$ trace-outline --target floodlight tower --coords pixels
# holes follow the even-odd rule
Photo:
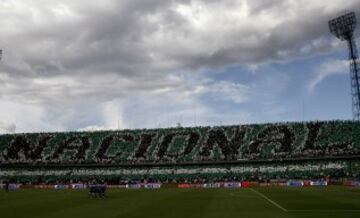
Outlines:
[[[350,73],[351,81],[352,99],[352,103],[353,117],[354,121],[360,121],[360,92],[359,69],[359,65],[358,54],[355,40],[353,35],[356,25],[356,17],[354,12],[351,12],[336,18],[329,21],[330,32],[342,41],[347,41],[349,49]]]

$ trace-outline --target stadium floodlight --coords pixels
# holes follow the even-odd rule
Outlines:
[[[356,27],[356,17],[354,12],[351,12],[336,18],[329,21],[329,26],[330,32],[342,41],[347,41],[349,49],[350,73],[351,79],[352,101],[353,119],[356,121],[360,121],[360,92],[359,69],[359,65],[358,54],[355,39],[353,34]]]

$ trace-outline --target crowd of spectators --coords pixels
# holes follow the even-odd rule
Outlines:
[[[252,176],[260,176],[268,178],[306,176],[324,176],[320,174],[357,176],[355,169],[350,163],[360,155],[360,123],[347,121],[261,124],[234,126],[159,129],[147,130],[135,130],[87,132],[51,133],[0,135],[0,179],[5,178],[81,178],[91,176],[109,178],[130,178],[140,179],[146,177],[164,180],[178,179],[211,178],[235,177],[248,179]],[[21,165],[17,168],[12,168],[13,164]],[[96,168],[85,168],[89,165]]]
[[[87,181],[95,179],[101,181],[115,180],[113,181],[126,180],[130,181],[151,180],[164,182],[173,181],[195,180],[214,181],[223,181],[227,178],[232,178],[232,180],[250,180],[283,179],[311,179],[328,177],[337,178],[347,177],[356,178],[360,178],[360,160],[322,161],[305,161],[286,163],[272,163],[252,164],[248,163],[244,164],[223,164],[204,166],[170,166],[144,167],[113,167],[99,168],[95,167],[91,168],[84,167],[76,168],[59,168],[55,167],[31,168],[6,168],[0,169],[0,180],[14,180],[24,182],[36,182],[40,180],[53,182],[58,180],[75,181]]]

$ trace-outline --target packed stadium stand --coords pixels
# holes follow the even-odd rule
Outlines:
[[[129,130],[114,131],[9,134],[0,136],[0,180],[12,180],[20,182],[34,182],[39,181],[54,182],[60,180],[67,180],[84,181],[93,178],[110,181],[147,179],[160,181],[217,180],[285,179],[294,178],[322,178],[326,176],[337,177],[360,177],[360,123],[349,121],[331,121],[326,122],[287,123],[208,127]]]

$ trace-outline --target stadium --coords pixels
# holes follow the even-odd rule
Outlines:
[[[274,218],[285,214],[310,215],[328,217],[329,213],[335,213],[340,217],[355,217],[359,214],[358,181],[360,174],[360,126],[358,122],[333,121],[329,122],[287,123],[187,128],[86,132],[22,134],[1,135],[1,167],[0,176],[3,181],[9,181],[10,195],[2,195],[4,216],[15,217],[29,216],[26,211],[35,217],[44,216],[60,217],[64,215],[74,216],[79,212],[91,217],[103,216],[105,209],[111,218],[115,213],[125,217],[142,217],[149,213],[155,217],[178,217],[200,215],[215,217],[224,215],[236,217],[239,209],[243,210],[245,216],[258,217],[271,213]],[[85,190],[92,184],[106,184],[108,191],[105,201],[90,200]],[[13,210],[20,205],[25,210]],[[30,196],[38,196],[39,200],[33,200]],[[120,210],[114,211],[119,205],[122,205]],[[167,212],[164,207],[173,209]],[[50,207],[56,211],[47,211]],[[97,207],[106,208],[98,211]],[[145,211],[137,211],[140,207]],[[205,213],[202,207],[207,208]]]
[[[60,82],[45,79],[50,74],[56,74],[70,68],[85,81],[93,75],[74,70],[86,68],[80,63],[74,67],[64,63],[80,61],[73,56],[52,66],[37,64],[37,68],[25,67],[25,72],[40,73],[33,86],[12,82],[6,71],[20,72],[22,68],[12,68],[12,64],[21,65],[12,54],[6,60],[7,50],[4,49],[0,72],[0,80],[5,86],[1,95],[9,94],[17,104],[8,104],[6,98],[0,95],[0,101],[9,115],[36,122],[45,120],[45,124],[41,123],[20,124],[20,130],[0,133],[0,217],[87,217],[195,217],[360,217],[360,105],[359,64],[356,43],[356,12],[348,12],[333,17],[334,11],[321,6],[329,23],[320,23],[333,35],[331,40],[347,42],[349,49],[349,60],[344,63],[350,67],[352,117],[338,118],[333,115],[326,119],[304,119],[304,107],[293,121],[285,118],[275,122],[270,118],[237,123],[231,119],[223,125],[221,121],[206,125],[192,103],[183,115],[190,113],[185,123],[195,120],[192,125],[182,126],[177,118],[177,125],[157,125],[155,119],[165,119],[168,101],[159,107],[153,106],[160,101],[150,100],[150,106],[146,105],[149,89],[139,94],[143,97],[138,105],[135,96],[130,101],[129,121],[140,117],[139,126],[119,128],[119,115],[105,106],[106,111],[117,124],[116,128],[82,128],[88,109],[91,116],[100,104],[100,99],[107,98],[103,92],[96,97],[96,92],[104,89],[110,93],[112,102],[120,89],[112,90],[108,78],[102,79],[98,77],[88,85],[90,91],[76,90],[75,95],[82,98],[73,97],[71,88],[74,81],[65,79],[66,86],[62,90]],[[248,93],[249,86],[221,82],[225,87],[210,85],[215,91],[206,92],[204,87],[191,90],[177,90],[186,96],[201,95],[202,100],[209,96],[214,99],[225,90],[222,100],[231,100],[236,110],[248,101],[248,97],[228,96],[233,90]],[[70,115],[67,128],[51,127],[59,118],[65,117],[67,110],[64,105],[77,104],[77,100],[85,104],[71,111],[78,120]],[[188,99],[174,98],[166,87],[154,90],[156,95],[160,93],[160,99],[168,97],[175,102],[182,101],[185,106]],[[58,108],[40,117],[27,104],[49,108],[53,106]],[[130,6],[124,3],[123,8],[143,12],[153,7],[148,4]],[[103,69],[100,62],[110,68],[109,55],[93,61],[95,68]],[[336,109],[324,107],[320,108],[313,101],[312,110],[325,114]],[[80,19],[63,8],[71,9],[70,4],[62,7],[62,15],[71,17],[71,22]],[[146,120],[138,113],[138,108],[153,108]],[[148,20],[161,23],[162,15],[145,15]],[[27,101],[18,100],[11,91],[21,89],[20,96],[31,100]],[[225,110],[220,112],[220,116],[226,117],[228,112],[235,113],[230,118],[238,116],[234,111],[218,107]],[[323,79],[325,73],[314,83],[310,83],[310,93]],[[108,10],[109,5],[95,5],[91,10]],[[144,62],[139,63],[152,70],[161,71],[163,66],[152,68]],[[127,86],[130,76],[122,83],[131,94],[132,85]],[[91,52],[94,47],[107,47],[100,43],[88,45]],[[198,1],[191,1],[191,7],[208,4]],[[350,107],[336,102],[332,107],[345,108]],[[219,69],[218,65],[205,64],[208,69]],[[326,76],[340,74],[331,68]],[[47,100],[58,89],[60,94],[54,94],[58,99]],[[356,1],[349,3],[356,10],[360,5]],[[12,105],[20,105],[25,108],[22,112]],[[43,86],[45,95],[35,92]],[[52,59],[54,54],[47,54],[43,59]],[[127,70],[140,77],[131,66]],[[145,19],[136,12],[135,20]],[[3,6],[19,10],[16,6],[3,4]],[[211,63],[228,56],[221,57],[215,56]],[[65,49],[71,49],[77,42],[72,42]],[[32,55],[43,52],[39,49],[29,53]],[[100,122],[100,118],[92,117],[91,122]],[[179,6],[179,14],[184,15],[184,8]],[[224,101],[216,104],[213,108],[225,105]],[[172,28],[173,22],[160,28]],[[263,117],[268,113],[260,114],[254,112],[255,116]],[[126,65],[127,59],[123,58],[120,65]],[[17,79],[28,76],[19,73]],[[0,129],[4,129],[5,124],[0,121]],[[48,89],[46,82],[56,88]],[[322,72],[329,68],[315,68]],[[150,26],[141,26],[144,32]],[[36,64],[42,58],[34,57]],[[68,75],[56,77],[59,81]],[[54,66],[65,64],[53,71]],[[341,43],[339,47],[343,53],[344,47]],[[113,70],[123,70],[118,65]],[[209,11],[221,6],[216,4]],[[126,77],[126,73],[119,73],[121,77]],[[294,107],[288,107],[292,115]],[[276,107],[273,103],[262,104]],[[307,66],[295,64],[296,68]],[[203,13],[199,6],[197,13]],[[81,39],[91,37],[85,34]],[[105,81],[105,88],[99,86]],[[169,82],[165,77],[161,77],[165,82]],[[184,107],[174,103],[174,107]],[[54,26],[61,27],[56,21]],[[280,85],[276,82],[273,89]],[[156,124],[149,126],[148,121]],[[137,38],[132,35],[130,41]],[[53,43],[43,42],[47,46]],[[94,106],[87,102],[96,102]],[[251,96],[258,102],[258,97]]]

